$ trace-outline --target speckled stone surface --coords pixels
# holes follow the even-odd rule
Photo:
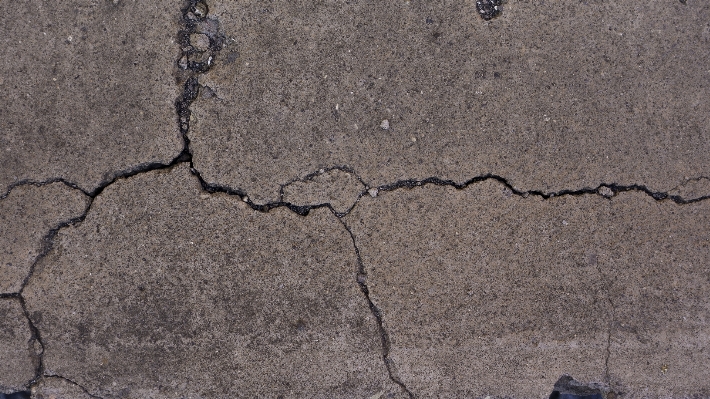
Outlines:
[[[89,399],[92,397],[85,392],[82,388],[64,379],[55,377],[46,377],[41,379],[31,391],[31,399]]]
[[[153,162],[167,163],[180,152],[183,143],[177,126],[174,103],[181,89],[172,77],[180,50],[175,40],[180,14],[180,2],[136,0],[52,2],[32,0],[0,3],[0,90],[5,98],[0,103],[0,193],[4,193],[9,185],[17,181],[43,181],[53,178],[62,178],[75,183],[88,191],[109,180],[118,172]]]
[[[35,348],[28,322],[23,313],[20,301],[16,298],[0,298],[0,393],[9,393],[25,389],[35,373],[35,364],[36,358],[34,352]]]
[[[599,393],[605,399],[710,398],[708,336],[710,277],[710,67],[710,2],[652,0],[644,2],[458,1],[336,1],[112,0],[68,2],[25,1],[0,3],[0,324],[0,388],[38,398],[364,398],[368,399],[441,398],[513,399],[548,398],[553,390]]]
[[[335,169],[327,171],[323,170],[302,180],[291,182],[282,188],[282,200],[289,203],[299,206],[312,206],[324,204],[330,205],[334,211],[340,214],[346,213],[350,211],[367,187],[362,183],[356,175],[342,170]]]
[[[116,183],[99,195],[82,225],[60,232],[54,249],[39,263],[24,292],[31,318],[43,334],[45,372],[66,377],[100,397],[161,398],[187,395],[197,397],[369,397],[381,391],[399,393],[399,388],[390,381],[383,361],[378,327],[356,282],[357,262],[350,235],[328,210],[317,210],[306,219],[282,207],[265,214],[252,211],[237,197],[205,194],[184,165],[167,172],[154,172]]]
[[[280,184],[330,166],[347,166],[355,170],[370,187],[405,179],[421,179],[433,176],[460,182],[489,173],[501,175],[521,190],[555,191],[597,187],[600,183],[644,184],[654,191],[668,191],[687,179],[710,175],[710,149],[706,135],[710,126],[710,78],[708,45],[710,4],[701,1],[589,2],[568,3],[527,1],[506,2],[500,17],[486,23],[478,16],[474,1],[323,2],[295,1],[247,1],[236,3],[210,0],[210,15],[219,20],[226,39],[224,48],[200,83],[210,88],[214,96],[193,105],[195,119],[190,133],[196,166],[207,180],[240,188],[258,202],[275,201]]]
[[[710,351],[706,347],[710,304],[706,294],[710,288],[710,203],[683,205],[655,200],[643,193],[622,193],[608,200],[600,195],[568,196],[549,199],[515,196],[503,185],[489,180],[461,190],[436,186],[382,193],[375,199],[365,196],[345,221],[354,234],[363,261],[372,300],[382,311],[383,323],[391,339],[390,357],[397,367],[399,378],[418,397],[483,397],[545,398],[560,375],[568,374],[581,381],[602,383],[625,397],[702,397],[708,393]]]
[[[54,183],[40,187],[29,185],[15,187],[6,197],[0,200],[0,277],[0,293],[16,293],[21,289],[23,281],[28,275],[32,264],[48,243],[42,241],[51,229],[58,228],[60,224],[81,216],[88,206],[89,198],[80,191],[69,187],[61,183]]]

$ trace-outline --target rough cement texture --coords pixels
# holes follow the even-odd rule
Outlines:
[[[175,61],[180,51],[174,39],[179,26],[180,4],[169,0],[153,1],[136,0],[52,2],[32,0],[0,3],[0,89],[5,100],[0,103],[0,193],[4,193],[9,185],[19,181],[44,181],[54,178],[62,178],[90,191],[122,171],[153,162],[167,163],[181,151],[182,143],[176,121],[174,103],[180,91],[173,78]]]
[[[579,2],[505,1],[500,15],[484,22],[474,1],[182,1],[105,0],[69,2],[0,2],[0,143],[0,254],[29,255],[16,271],[0,265],[0,310],[0,384],[3,390],[41,398],[403,398],[544,398],[554,392],[600,393],[604,399],[708,398],[708,224],[710,200],[709,4],[703,1]]]
[[[92,397],[80,387],[64,379],[55,377],[45,377],[40,380],[32,390],[32,399],[89,399]]]
[[[498,19],[484,23],[478,16],[473,1],[324,2],[296,1],[247,1],[236,3],[210,0],[210,15],[219,20],[227,40],[212,69],[199,80],[215,94],[208,100],[195,102],[191,135],[195,165],[205,179],[244,190],[257,202],[276,201],[279,185],[323,168],[347,165],[373,187],[399,180],[435,177],[460,181],[490,173],[505,177],[520,190],[560,191],[596,187],[602,183],[644,184],[654,191],[667,191],[689,178],[710,175],[710,154],[706,134],[710,126],[709,84],[710,4],[702,1],[568,2],[510,1]]]
[[[33,353],[34,349],[32,337],[28,322],[23,313],[20,300],[16,298],[0,298],[0,393],[9,393],[26,388],[27,383],[32,379],[35,373],[35,366]]]
[[[0,199],[0,276],[0,294],[19,292],[23,282],[30,270],[31,265],[47,244],[42,241],[50,230],[58,228],[62,224],[82,216],[88,205],[90,199],[80,191],[69,187],[61,183],[54,183],[44,186],[27,185],[15,187],[5,198]]]
[[[710,391],[708,336],[710,308],[707,297],[710,285],[710,202],[680,206],[669,201],[657,201],[642,192],[623,193],[609,199],[600,195],[568,196],[546,200],[533,196],[524,199],[497,182],[490,180],[461,189],[434,186],[383,193],[376,198],[364,197],[345,221],[355,236],[373,303],[382,310],[383,324],[391,340],[390,359],[395,363],[400,380],[418,397],[512,397],[545,398],[560,375],[570,374],[580,381],[608,383],[614,391],[632,397],[706,397]]]
[[[38,265],[24,293],[32,320],[43,333],[45,373],[64,376],[102,397],[161,398],[187,395],[197,397],[369,397],[381,391],[398,393],[399,387],[390,381],[383,363],[378,326],[356,282],[357,262],[350,235],[327,209],[315,211],[305,219],[283,208],[264,214],[252,211],[237,197],[205,194],[184,165],[169,172],[154,172],[116,183],[98,196],[82,225],[59,233],[55,247]]]

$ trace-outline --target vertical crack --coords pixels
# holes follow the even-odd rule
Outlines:
[[[597,261],[596,267],[602,281],[604,281],[604,290],[606,294],[606,299],[610,307],[610,318],[607,331],[607,339],[605,351],[604,370],[604,382],[610,386],[610,379],[609,362],[611,354],[611,342],[615,319],[616,308],[613,300],[611,296],[611,282],[604,274],[598,262]]]
[[[357,283],[367,302],[370,310],[376,321],[381,340],[382,352],[382,358],[388,373],[390,380],[399,386],[410,398],[415,398],[414,394],[410,391],[399,377],[396,372],[394,363],[390,357],[390,352],[391,344],[389,336],[383,324],[383,319],[381,310],[376,306],[370,297],[370,292],[367,285],[365,268],[360,251],[357,245],[355,236],[347,224],[342,218],[338,219],[350,236],[356,254],[358,266]]]

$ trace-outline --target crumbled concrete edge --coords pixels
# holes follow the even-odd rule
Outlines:
[[[550,399],[556,399],[563,395],[570,395],[578,398],[601,399],[609,399],[616,398],[617,394],[610,389],[608,384],[593,383],[584,383],[577,381],[571,376],[565,374],[560,377],[554,385],[552,394],[550,395]]]

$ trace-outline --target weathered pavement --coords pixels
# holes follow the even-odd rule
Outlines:
[[[478,16],[475,2],[371,2],[82,1],[69,4],[34,1],[0,4],[0,87],[5,94],[0,115],[0,393],[27,392],[34,398],[125,398],[340,397],[344,398],[471,397],[545,398],[564,374],[574,378],[570,392],[599,394],[606,399],[710,397],[710,142],[710,24],[710,4],[694,0],[633,3],[508,1],[499,16],[487,22]]]

